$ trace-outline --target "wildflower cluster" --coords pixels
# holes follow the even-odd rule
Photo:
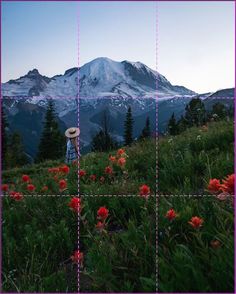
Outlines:
[[[56,193],[51,190],[53,188],[48,185],[42,184],[44,185],[39,185],[34,182],[29,175],[25,174],[23,174],[20,180],[15,183],[10,183],[8,184],[4,183],[1,188],[2,192],[6,194],[9,194],[11,198],[18,201],[23,199],[23,195],[28,193],[32,194],[49,192],[54,193]],[[70,171],[70,167],[66,165],[62,165],[62,166],[50,168],[48,170],[49,180],[51,179],[56,185],[59,192],[64,192],[67,188],[67,177]],[[21,195],[20,197],[18,196]]]
[[[197,229],[201,228],[204,221],[203,219],[197,216],[193,216],[188,222],[188,224],[192,226],[193,228]],[[168,210],[165,216],[169,221],[173,221],[178,215],[174,209],[172,208],[169,210]]]
[[[219,200],[223,200],[227,199],[230,195],[234,195],[234,186],[235,176],[234,174],[230,174],[232,175],[228,175],[224,180],[223,178],[222,182],[218,179],[210,179],[207,189],[210,193],[216,195],[216,196]]]

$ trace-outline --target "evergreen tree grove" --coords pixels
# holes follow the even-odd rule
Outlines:
[[[37,157],[37,161],[41,161],[49,159],[53,160],[62,158],[64,156],[65,146],[65,139],[63,135],[61,133],[59,129],[58,122],[57,122],[54,108],[54,104],[52,100],[50,100],[49,99],[46,113],[45,118],[44,126],[39,145],[38,153]]]
[[[124,125],[124,137],[125,145],[130,145],[133,141],[133,122],[134,122],[133,120],[131,107],[129,106],[126,116],[126,119]]]

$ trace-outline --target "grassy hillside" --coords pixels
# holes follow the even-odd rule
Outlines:
[[[138,195],[141,185],[147,185],[150,189],[150,193],[155,195],[156,179],[156,155],[158,158],[158,187],[159,193],[166,194],[207,194],[206,188],[210,178],[222,178],[234,172],[234,128],[233,121],[210,122],[207,126],[196,128],[192,128],[179,135],[174,137],[168,136],[159,138],[157,147],[154,139],[134,143],[131,147],[123,147],[124,155],[117,155],[117,151],[105,153],[91,153],[81,157],[80,162],[80,194],[100,195],[133,194]],[[42,164],[34,165],[28,167],[18,168],[3,172],[3,183],[11,185],[10,189],[17,190],[23,193],[29,194],[27,190],[26,185],[22,185],[21,178],[23,174],[29,175],[36,189],[30,192],[30,194],[78,194],[78,188],[77,165],[71,165],[68,173],[49,172],[47,168],[54,167],[60,167],[65,165],[59,161],[55,162],[46,161]],[[64,189],[60,189],[59,181],[64,179],[68,183]],[[119,158],[124,157],[124,162],[119,165]],[[44,186],[48,187],[48,191],[41,191]],[[107,172],[106,167],[111,168],[112,172]],[[113,161],[109,160],[112,155],[115,160]]]
[[[155,139],[149,139],[135,143],[131,146],[122,148],[124,151],[125,164],[121,167],[118,162],[120,157],[117,153],[117,151],[105,153],[91,153],[81,158],[80,163],[80,170],[86,171],[86,175],[80,178],[80,190],[82,194],[113,194],[111,195],[120,194],[135,194],[135,195],[139,194],[139,187],[145,184],[150,187],[151,194],[155,194],[156,156]],[[112,174],[106,174],[105,170],[108,166],[112,168],[113,172]],[[113,162],[109,160],[110,156],[116,157],[115,161]],[[91,175],[96,175],[96,180],[89,179]],[[101,177],[104,177],[104,181],[101,181]]]
[[[233,121],[221,121],[219,122],[211,122],[206,126],[198,128],[194,127],[175,137],[164,137],[159,139],[158,148],[158,167],[159,173],[158,177],[159,187],[159,191],[164,194],[202,194],[209,194],[206,190],[210,178],[217,178],[221,179],[230,174],[234,173],[234,126]]]
[[[34,197],[28,196],[19,201],[6,197],[2,197],[2,287],[4,292],[77,292],[77,265],[72,262],[71,257],[77,248],[77,228],[78,218],[77,214],[70,209],[68,205],[71,199],[70,197]]]
[[[3,257],[3,290],[10,292],[78,292],[77,263],[80,263],[80,290],[86,292],[154,292],[156,288],[156,262],[158,262],[158,287],[161,292],[233,292],[233,253],[234,253],[232,196],[223,193],[204,197],[168,196],[155,197],[150,195],[139,196],[140,186],[145,184],[150,190],[147,194],[155,193],[156,173],[156,147],[154,139],[138,142],[118,152],[104,153],[91,153],[81,158],[80,169],[83,173],[80,178],[80,191],[84,193],[80,198],[78,207],[68,205],[74,199],[69,195],[78,193],[77,163],[67,167],[60,161],[48,162],[3,172],[3,184],[7,184],[8,192],[15,191],[22,193],[20,197],[2,197],[3,223],[2,227]],[[209,180],[215,177],[221,180],[233,172],[233,121],[211,122],[207,127],[190,129],[178,136],[158,138],[158,176],[159,190],[166,194],[209,194],[207,188]],[[78,248],[78,223],[79,227],[80,254],[76,264],[71,256]],[[93,197],[95,194],[113,194],[113,197]],[[119,197],[114,194],[136,194],[131,197]],[[54,197],[35,197],[31,194],[39,195],[58,195]],[[33,185],[35,189],[29,191],[29,185]],[[232,192],[233,183],[229,183]],[[42,190],[47,185],[47,190]]]

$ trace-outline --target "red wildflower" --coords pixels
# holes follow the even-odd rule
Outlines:
[[[109,159],[109,161],[114,162],[116,161],[116,157],[114,156],[110,156]]]
[[[212,240],[210,243],[212,248],[215,249],[219,249],[217,248],[221,247],[221,244],[219,240]]]
[[[23,194],[19,192],[11,191],[10,193],[10,197],[16,201],[19,201],[23,199]]]
[[[196,229],[201,227],[203,222],[203,219],[199,217],[195,216],[193,217],[192,217],[190,221],[188,222],[193,228],[197,228]]]
[[[105,225],[103,222],[99,221],[98,222],[95,227],[99,230],[103,230],[103,229]]]
[[[113,169],[109,166],[108,165],[105,169],[105,173],[108,174],[112,174],[113,173]]]
[[[57,175],[56,175],[53,177],[55,182],[59,182],[57,181],[59,180]]]
[[[72,262],[76,263],[80,263],[78,262],[82,263],[84,257],[83,253],[78,250],[76,250],[71,257],[72,261]]]
[[[78,160],[73,160],[72,163],[72,165],[78,165],[79,167],[79,164]]]
[[[2,189],[1,187],[2,191],[7,192],[9,188],[10,187],[6,184],[2,184]]]
[[[50,173],[57,173],[61,170],[58,168],[49,168],[48,171]]]
[[[212,193],[218,193],[220,191],[221,185],[219,180],[217,179],[210,179],[208,186],[208,191]]]
[[[27,190],[31,192],[32,192],[36,189],[34,185],[32,184],[28,184],[27,186]]]
[[[221,185],[221,189],[222,191],[232,195],[233,193],[234,195],[234,184],[235,176],[233,173],[232,175],[228,175],[224,181],[223,179],[223,184]]]
[[[62,179],[59,181],[59,186],[61,191],[65,190],[67,188],[67,184],[66,180]]]
[[[68,205],[70,208],[76,212],[81,212],[81,203],[80,198],[76,197],[75,197],[73,198],[72,198]]]
[[[98,211],[97,212],[97,218],[103,221],[105,221],[108,216],[109,212],[109,210],[105,207],[100,207]]]
[[[104,183],[105,179],[105,177],[101,176],[100,178],[100,182],[103,183]]]
[[[66,165],[63,166],[59,168],[61,172],[64,172],[62,173],[68,174],[70,170],[70,168]]]
[[[82,177],[86,175],[86,171],[82,170],[79,171],[79,176]]]
[[[96,175],[90,175],[90,179],[91,181],[95,181],[96,179]]]
[[[119,158],[117,162],[120,167],[121,165],[121,167],[125,165],[126,163],[126,159],[124,157],[120,157],[122,158]]]
[[[120,149],[117,151],[117,155],[120,156],[124,154],[125,152],[125,150],[124,149]]]
[[[43,186],[42,189],[43,193],[44,192],[48,190],[48,186]]]
[[[167,217],[170,221],[176,218],[177,215],[174,209],[169,209],[171,210],[168,210],[166,214],[166,219]]]
[[[22,175],[22,181],[25,182],[29,182],[30,181],[30,177],[27,175]]]
[[[150,192],[150,187],[146,185],[142,185],[139,189],[140,193],[140,197],[141,196],[145,198],[147,198],[149,196]]]

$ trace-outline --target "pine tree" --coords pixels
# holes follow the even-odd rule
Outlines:
[[[190,103],[186,106],[185,110],[186,110],[185,114],[185,118],[189,127],[196,126],[200,126],[206,123],[206,112],[204,104],[200,98],[195,98],[190,101]]]
[[[212,112],[211,113],[212,117],[217,116],[218,119],[222,119],[226,118],[227,114],[227,110],[224,104],[223,104],[219,102],[218,102],[214,104],[212,108]]]
[[[2,105],[1,114],[1,120],[2,124],[1,135],[1,150],[2,168],[4,169],[7,167],[8,163],[8,144],[9,142],[7,130],[9,126],[5,113],[4,108]]]
[[[174,136],[178,134],[179,133],[178,129],[178,125],[176,121],[174,113],[173,113],[168,123],[168,130],[169,134]]]
[[[181,117],[177,124],[178,126],[178,132],[180,133],[186,130],[188,126],[188,124],[186,120],[182,114]]]
[[[145,127],[144,127],[140,136],[140,140],[141,139],[147,138],[151,136],[150,121],[149,117],[147,117],[145,125]]]
[[[130,145],[133,141],[133,121],[134,123],[132,116],[132,111],[130,105],[129,107],[126,115],[126,119],[124,125],[124,135],[125,145]]]
[[[110,132],[109,119],[106,111],[104,111],[101,121],[101,129],[93,138],[91,144],[91,150],[94,152],[98,151],[99,152],[105,152],[110,151],[117,148],[118,144],[117,143],[112,137],[110,134]]]
[[[41,161],[49,159],[53,160],[62,158],[64,154],[65,148],[65,140],[64,136],[60,132],[54,108],[54,104],[51,98],[48,102],[47,110],[46,112],[44,126],[40,141],[38,150],[37,161]]]
[[[24,148],[22,143],[20,134],[16,132],[15,132],[10,136],[9,141],[8,163],[8,167],[12,168],[15,167],[19,167],[24,165],[28,163],[28,159],[24,151]]]

